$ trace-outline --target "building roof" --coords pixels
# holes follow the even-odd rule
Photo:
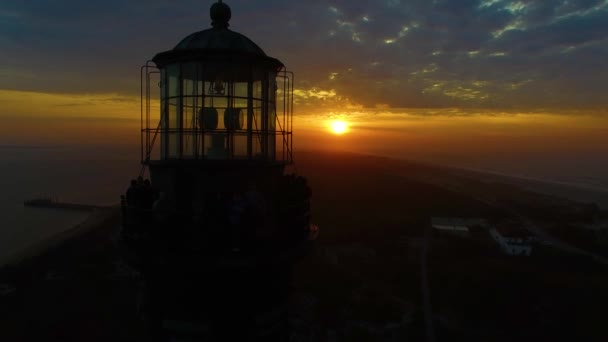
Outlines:
[[[193,33],[184,38],[171,50],[159,53],[152,59],[160,69],[168,64],[179,62],[204,61],[214,60],[223,61],[227,61],[231,63],[250,63],[266,67],[272,70],[278,70],[285,66],[279,60],[269,57],[259,46],[246,36],[237,32],[228,29],[231,16],[231,11],[228,6],[220,1],[212,6],[210,11],[212,22],[212,28]]]
[[[220,1],[212,5],[209,12],[212,22],[212,28],[194,33],[188,36],[178,43],[174,50],[227,50],[263,56],[266,56],[263,50],[251,40],[242,34],[232,31],[228,29],[230,20],[232,15],[230,6]]]
[[[252,40],[241,34],[225,28],[217,28],[216,27],[197,32],[196,32],[186,37],[177,44],[173,50],[195,50],[228,51],[239,52],[262,56],[266,56],[265,52],[256,44]]]
[[[471,219],[455,218],[437,217],[433,217],[431,221],[432,221],[432,226],[438,229],[446,229],[453,230],[468,231],[471,226],[481,225],[485,222],[481,219]]]

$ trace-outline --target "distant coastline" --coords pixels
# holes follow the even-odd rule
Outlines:
[[[32,207],[53,209],[62,210],[70,210],[83,211],[88,212],[103,208],[102,206],[93,205],[76,203],[62,202],[55,198],[49,197],[44,197],[40,198],[36,198],[27,200],[24,201],[24,206]]]
[[[591,203],[596,203],[603,209],[608,209],[608,189],[602,185],[596,186],[584,183],[549,180],[526,176],[514,175],[487,170],[452,167],[446,166],[445,168],[451,169],[462,174],[473,174],[478,178],[485,179],[487,181],[497,181],[517,186],[527,190],[555,196],[575,201]]]
[[[48,148],[44,146],[34,145],[0,145],[0,149],[26,149],[30,150],[33,149],[43,149]]]
[[[593,185],[587,182],[565,181],[538,178],[529,176],[505,173],[493,170],[473,168],[466,168],[454,166],[442,166],[436,163],[436,166],[476,173],[501,177],[508,179],[519,181],[532,182],[545,183],[547,184],[575,188],[581,190],[604,193],[608,194],[608,183],[603,184],[602,180],[594,179],[593,180],[602,182],[595,185]]]
[[[77,224],[63,231],[37,241],[30,244],[24,248],[0,259],[0,267],[11,266],[15,266],[29,259],[34,258],[57,246],[66,241],[95,229],[102,227],[109,220],[115,217],[120,213],[118,204],[110,207],[97,209],[92,212],[83,220]]]
[[[585,203],[596,203],[604,210],[608,209],[608,177],[607,175],[606,185],[600,184],[596,186],[583,182],[569,182],[500,172],[489,169],[471,168],[412,159],[399,158],[396,156],[389,156],[382,154],[370,154],[347,151],[330,151],[308,150],[300,150],[295,152],[296,165],[297,163],[297,154],[301,153],[311,155],[320,154],[350,154],[356,156],[371,158],[378,158],[409,163],[422,166],[442,169],[464,177],[471,177],[491,182],[499,182],[520,187],[520,188],[531,191],[562,198]]]

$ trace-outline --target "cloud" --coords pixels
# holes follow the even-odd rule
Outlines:
[[[372,107],[380,103],[395,107],[447,107],[451,106],[512,107],[596,107],[606,105],[608,70],[603,66],[608,57],[608,2],[604,0],[412,0],[408,1],[386,0],[371,3],[363,0],[314,0],[303,2],[230,0],[233,11],[231,28],[250,37],[270,55],[279,58],[296,73],[300,104],[313,106],[335,104],[335,99],[347,100],[351,105]],[[5,0],[0,5],[0,41],[4,49],[0,59],[0,89],[69,93],[116,93],[128,96],[139,95],[139,66],[159,52],[170,49],[189,33],[209,27],[208,10],[211,1],[184,0],[178,3],[170,0],[85,2],[80,0],[42,1]],[[313,89],[335,92],[335,97],[316,93]]]
[[[19,118],[31,118],[37,120],[77,120],[127,121],[138,122],[140,117],[140,103],[139,98],[117,94],[63,94],[20,91],[14,91],[0,90],[0,102],[3,108],[4,118],[10,117]],[[151,106],[158,107],[157,103],[152,101]]]

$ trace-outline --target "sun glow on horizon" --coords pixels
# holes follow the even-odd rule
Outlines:
[[[329,128],[331,132],[337,135],[341,135],[347,132],[348,130],[348,123],[342,120],[333,120],[328,123]]]

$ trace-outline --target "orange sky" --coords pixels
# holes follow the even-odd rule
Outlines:
[[[334,114],[334,118],[349,122],[349,131],[342,135],[331,134],[322,116],[296,118],[303,130],[296,140],[296,147],[329,148],[397,156],[402,158],[421,159],[439,162],[442,158],[466,160],[494,157],[501,154],[508,155],[519,154],[523,157],[542,154],[549,155],[563,153],[565,158],[577,153],[608,153],[608,118],[591,111],[579,113],[531,112],[510,113],[487,110],[479,111],[451,109],[438,110],[422,109],[415,110],[401,109],[394,109],[389,112],[374,110],[363,110],[356,113],[342,114]]]
[[[233,15],[230,28],[251,38],[270,56],[277,57],[295,72],[295,150],[336,149],[521,174],[542,170],[539,174],[559,173],[603,177],[608,165],[608,115],[606,97],[608,70],[604,65],[608,51],[608,1],[578,1],[555,2],[505,0],[451,1],[408,1],[288,2],[232,0]],[[0,147],[20,145],[117,146],[139,158],[139,66],[158,52],[169,50],[190,33],[211,27],[207,15],[210,2],[186,1],[178,6],[170,2],[155,2],[144,8],[133,1],[103,2],[67,0],[59,4],[35,0],[0,3],[0,40],[3,48],[0,59]],[[338,136],[327,128],[331,120],[343,120],[349,131]],[[158,105],[152,113],[158,119]]]
[[[78,144],[129,144],[138,143],[138,138],[140,103],[139,98],[120,96],[113,94],[80,95],[66,94],[53,94],[29,92],[0,90],[0,100],[3,123],[0,127],[0,144],[13,145]]]
[[[330,104],[317,108],[300,104],[296,109],[294,148],[299,149],[331,149],[388,155],[399,158],[416,159],[449,163],[478,164],[501,155],[515,157],[520,156],[522,160],[536,156],[571,157],[577,155],[608,154],[608,116],[599,111],[506,111],[459,109],[367,109],[355,106],[343,106],[343,110],[337,112]],[[3,107],[3,123],[0,127],[0,145],[80,144],[139,145],[138,135],[140,105],[139,98],[105,94],[83,95],[53,94],[12,91],[0,91],[0,101]],[[327,125],[333,120],[343,120],[348,126],[348,131],[341,135],[334,134]]]

